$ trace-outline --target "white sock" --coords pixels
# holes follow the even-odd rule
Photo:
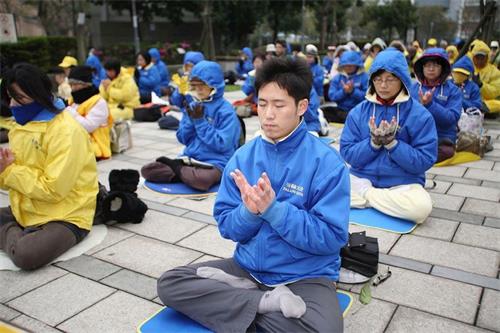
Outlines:
[[[281,311],[285,318],[300,318],[306,311],[306,305],[300,296],[295,295],[289,288],[284,285],[280,285],[274,289],[265,293],[262,297],[258,306],[258,313],[264,314],[264,313]]]
[[[220,269],[212,267],[199,267],[196,272],[199,277],[216,280],[227,284],[231,286],[236,288],[249,289],[254,289],[258,288],[256,284],[248,279],[235,276],[227,273]]]

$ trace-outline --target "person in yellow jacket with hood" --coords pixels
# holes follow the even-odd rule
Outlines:
[[[133,119],[133,109],[140,105],[140,100],[139,91],[134,79],[125,70],[121,68],[121,63],[116,59],[111,59],[104,63],[107,79],[103,80],[99,88],[100,94],[107,102],[109,110],[114,122]]]
[[[486,43],[480,40],[476,39],[471,44],[469,48],[468,56],[472,59],[476,76],[474,80],[479,85],[481,96],[484,102],[489,109],[489,113],[493,114],[500,113],[500,71],[494,65],[489,62],[489,57],[490,49]]]
[[[109,111],[107,103],[100,95],[98,90],[93,86],[92,79],[92,68],[88,66],[78,66],[71,69],[69,76],[69,81],[72,91],[72,98],[67,109],[80,124],[86,129],[90,136],[92,146],[97,160],[107,159],[112,155],[111,150],[110,130],[113,124],[113,119]]]
[[[9,133],[10,148],[0,148],[0,187],[9,191],[10,207],[0,208],[0,249],[6,252],[15,265],[25,270],[32,270],[46,265],[82,240],[91,229],[95,212],[98,187],[96,163],[88,134],[68,112],[64,111],[64,103],[51,94],[51,83],[48,77],[36,67],[28,64],[18,64],[6,76],[7,87],[11,100],[11,109],[16,123]]]

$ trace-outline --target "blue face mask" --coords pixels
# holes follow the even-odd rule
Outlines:
[[[37,102],[33,102],[28,104],[16,106],[11,106],[10,108],[13,116],[18,124],[24,125],[34,119],[41,111],[45,109],[45,107]]]

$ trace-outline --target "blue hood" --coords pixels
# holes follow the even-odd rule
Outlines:
[[[434,59],[441,64],[442,68],[441,78],[440,79],[443,84],[451,72],[451,68],[446,50],[439,48],[430,48],[425,50],[423,54],[416,62],[414,66],[414,70],[415,74],[420,82],[423,82],[424,78],[423,69],[423,65],[426,61],[430,59]]]
[[[355,51],[346,51],[341,55],[339,63],[339,66],[351,65],[355,65],[359,67],[364,67],[364,64],[360,53]]]
[[[469,75],[472,75],[474,72],[474,66],[470,58],[466,56],[463,56],[455,62],[452,67],[452,69],[464,69],[470,73]]]
[[[247,57],[251,62],[253,59],[253,55],[252,50],[248,47],[246,47],[241,50]]]
[[[194,65],[195,65],[201,61],[205,60],[203,53],[196,51],[190,51],[186,53],[184,57],[183,64],[190,63],[191,63]]]
[[[196,78],[202,81],[209,86],[216,89],[216,93],[214,94],[214,98],[219,98],[223,97],[225,84],[224,79],[224,75],[221,67],[217,62],[207,61],[203,60],[195,65],[190,73],[189,80]]]
[[[373,74],[381,70],[384,70],[391,73],[402,81],[408,93],[411,91],[412,83],[406,60],[403,54],[399,51],[395,49],[390,48],[379,53],[374,60],[371,66],[369,72],[370,82],[369,84],[371,90],[372,86],[372,78]]]
[[[94,55],[90,55],[87,59],[85,64],[93,68],[98,72],[99,72],[102,70],[102,66],[100,60]]]
[[[150,48],[148,52],[152,59],[156,62],[161,59],[161,56],[159,50],[156,48]]]

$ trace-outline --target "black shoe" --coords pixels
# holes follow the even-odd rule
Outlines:
[[[112,170],[109,175],[109,179],[110,191],[121,191],[133,193],[137,190],[138,185],[140,176],[138,170],[128,169],[122,170]]]
[[[141,223],[148,208],[146,204],[138,198],[136,193],[117,191],[109,192],[108,196],[104,199],[103,206],[103,211],[106,222],[113,221],[120,223]]]
[[[184,165],[182,160],[178,159],[171,159],[167,157],[163,156],[156,159],[156,161],[164,164],[170,167],[174,172],[176,176],[174,180],[171,182],[175,182],[175,180],[179,182],[181,178],[180,177],[180,170]]]

